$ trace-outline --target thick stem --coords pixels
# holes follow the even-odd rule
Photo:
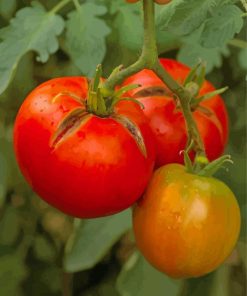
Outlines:
[[[108,78],[101,88],[103,96],[111,96],[114,92],[115,86],[122,83],[124,79],[136,73],[145,68],[153,70],[162,80],[166,84],[170,90],[176,94],[179,99],[181,108],[184,115],[185,120],[188,134],[188,139],[193,140],[194,144],[193,148],[196,152],[197,156],[201,156],[205,157],[205,151],[203,142],[201,138],[196,124],[194,120],[193,115],[191,111],[190,102],[192,98],[190,93],[181,85],[170,76],[161,65],[158,59],[158,55],[156,41],[155,26],[154,5],[153,0],[143,0],[144,18],[144,43],[141,55],[137,62],[133,64],[127,68],[112,75]]]
[[[194,148],[197,153],[198,156],[205,156],[205,153],[204,144],[201,138],[196,124],[194,120],[190,105],[191,96],[189,92],[170,76],[164,69],[158,61],[153,70],[165,83],[172,92],[176,94],[179,100],[181,107],[185,120],[188,134],[188,138],[193,139],[194,141]]]
[[[156,62],[158,57],[155,35],[154,7],[153,0],[143,0],[144,20],[144,42],[141,54],[139,58],[135,63],[124,69],[120,71],[108,78],[102,86],[101,89],[104,96],[109,96],[113,93],[116,86],[120,84],[128,77],[136,73],[145,68],[152,68]]]
[[[56,13],[70,2],[73,0],[63,0],[61,1],[60,1],[57,5],[52,8],[54,9],[51,9],[49,13],[51,14],[55,14]]]

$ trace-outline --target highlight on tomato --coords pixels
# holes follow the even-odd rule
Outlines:
[[[84,77],[63,77],[50,80],[42,84],[33,90],[24,101],[17,115],[14,128],[14,145],[16,157],[20,168],[27,181],[38,195],[51,205],[65,213],[79,218],[90,218],[114,214],[131,206],[143,193],[153,170],[155,154],[153,144],[153,136],[146,119],[139,105],[134,102],[115,99],[106,105],[103,99],[96,95],[99,81],[94,83],[93,89],[89,89],[88,80]]]
[[[134,84],[140,84],[141,86],[128,92],[128,95],[140,101],[144,106],[144,112],[148,119],[155,138],[157,154],[156,167],[171,163],[183,163],[183,156],[181,152],[184,150],[187,142],[187,134],[184,117],[180,108],[175,99],[174,101],[174,95],[155,73],[150,70],[145,69],[131,76],[124,81],[123,85]],[[216,94],[209,98],[204,100],[197,104],[196,100],[191,106],[196,123],[205,146],[206,153],[209,160],[213,160],[217,158],[222,154],[227,143],[228,135],[228,115],[224,101],[221,96]],[[180,83],[184,83],[190,72],[190,68],[175,60],[169,59],[160,59],[161,64],[172,77]],[[214,86],[209,82],[204,80],[198,94],[198,98],[207,95],[215,90]],[[194,154],[190,154],[192,159]]]
[[[233,192],[222,182],[212,177],[199,176],[194,174],[188,173],[183,165],[177,164],[169,164],[156,170],[149,184],[144,196],[137,204],[133,211],[133,227],[137,246],[145,257],[154,267],[170,276],[174,278],[186,278],[202,276],[212,271],[222,264],[231,253],[237,241],[240,229],[240,210]]]

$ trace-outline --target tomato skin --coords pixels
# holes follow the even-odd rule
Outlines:
[[[139,106],[132,102],[119,102],[114,113],[123,115],[136,124],[143,136],[147,152],[147,158],[142,154],[134,138],[126,128],[112,118],[101,118],[91,114],[87,120],[71,134],[67,136],[53,149],[51,145],[51,139],[61,121],[68,113],[81,105],[66,94],[62,96],[54,103],[50,101],[58,94],[66,91],[86,99],[88,87],[86,78],[78,77],[64,77],[50,80],[36,88],[25,100],[20,109],[16,119],[14,130],[14,146],[17,159],[22,172],[33,189],[37,193],[47,202],[67,214],[82,218],[89,218],[110,215],[126,209],[136,201],[142,194],[152,173],[155,155],[153,144],[152,134],[144,116]]]
[[[144,112],[150,121],[150,125],[156,139],[157,155],[156,167],[171,163],[183,163],[183,156],[180,151],[184,150],[187,140],[187,134],[183,117],[182,112],[175,109],[175,103],[173,102],[172,95],[168,88],[155,73],[150,70],[145,69],[125,80],[124,85],[131,84],[141,84],[141,86],[128,92],[128,95],[137,98],[144,106]],[[201,103],[202,106],[207,107],[212,114],[208,116],[199,110],[192,112],[204,143],[207,156],[211,161],[217,158],[223,153],[228,137],[228,117],[225,105],[223,99],[219,96],[215,96]],[[160,59],[161,63],[170,75],[179,82],[183,83],[190,70],[188,67],[174,60],[168,59]],[[200,91],[200,96],[215,89],[209,82],[205,81]],[[156,93],[152,94],[152,87],[157,93],[157,87],[164,90],[160,95]]]
[[[156,268],[170,276],[176,278],[181,278],[198,277],[208,273],[217,268],[230,254],[233,249],[238,237],[240,229],[240,212],[239,207],[234,195],[228,187],[220,181],[214,178],[197,176],[186,172],[184,166],[177,164],[169,164],[158,169],[154,174],[151,180],[144,196],[138,203],[133,211],[133,225],[137,246],[149,262]]]

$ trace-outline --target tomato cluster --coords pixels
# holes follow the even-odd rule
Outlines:
[[[103,102],[97,99],[104,100],[99,88],[95,89],[95,84],[89,84],[88,79],[84,77],[66,77],[49,80],[32,91],[24,101],[18,113],[14,128],[14,148],[21,171],[34,191],[50,204],[67,214],[82,218],[91,218],[115,214],[137,203],[133,211],[133,224],[137,245],[144,255],[155,267],[173,277],[195,277],[208,273],[222,263],[232,250],[238,237],[240,225],[240,211],[234,195],[226,185],[214,178],[188,173],[183,165],[181,151],[185,149],[187,136],[184,118],[181,110],[170,90],[152,71],[145,69],[123,81],[122,90],[133,83],[141,86],[135,88],[129,87],[126,95],[130,100],[118,100],[107,98]],[[222,154],[228,138],[228,118],[223,99],[217,95],[191,107],[209,159],[214,160]],[[188,67],[174,60],[161,59],[160,62],[169,74],[180,83],[184,82],[190,71]],[[206,79],[199,92],[199,97],[215,89]],[[160,167],[153,174],[153,166]]]

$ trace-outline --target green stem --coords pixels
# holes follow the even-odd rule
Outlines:
[[[101,89],[104,96],[108,96],[112,95],[116,86],[120,84],[128,77],[140,71],[145,68],[151,69],[158,59],[158,55],[155,36],[155,32],[154,9],[154,5],[153,0],[143,0],[144,20],[144,43],[141,54],[139,58],[135,63],[111,76],[102,85]]]
[[[193,115],[191,111],[190,100],[191,102],[191,96],[189,92],[169,75],[164,69],[160,63],[158,62],[153,70],[154,70],[157,75],[161,78],[172,92],[176,94],[179,100],[181,107],[185,120],[188,134],[188,138],[189,138],[193,139],[194,143],[194,148],[197,153],[198,156],[205,156],[205,151],[204,144],[201,138],[196,124],[194,120]]]
[[[188,139],[193,139],[194,145],[193,147],[196,152],[197,156],[205,158],[205,148],[192,114],[190,104],[192,98],[190,93],[164,70],[158,59],[158,54],[156,42],[155,20],[154,13],[154,4],[153,0],[143,0],[144,20],[144,43],[141,56],[134,64],[123,70],[118,71],[110,76],[101,86],[101,90],[104,97],[111,96],[113,95],[115,87],[123,82],[128,77],[136,73],[145,68],[153,70],[158,75],[171,91],[175,93],[179,99],[181,108],[185,119],[188,135]]]
[[[52,8],[54,9],[51,9],[49,13],[51,14],[55,14],[56,13],[70,2],[73,0],[63,0],[61,1],[60,1],[57,5]]]
[[[243,40],[237,39],[233,39],[231,40],[230,41],[229,39],[228,44],[239,48],[246,49],[247,47],[247,42]]]

